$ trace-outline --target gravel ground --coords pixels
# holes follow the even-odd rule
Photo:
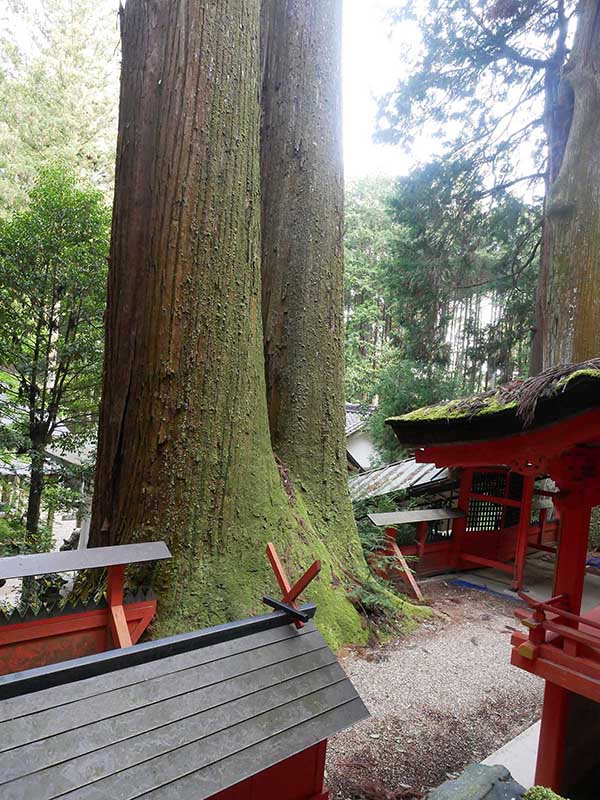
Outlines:
[[[541,709],[543,681],[510,665],[510,634],[519,626],[513,615],[515,604],[492,595],[453,587],[443,582],[426,583],[428,602],[434,610],[434,617],[414,633],[376,649],[363,649],[340,659],[371,713],[370,719],[339,735],[330,741],[326,782],[334,799],[393,800],[422,797],[425,789],[438,785],[461,770],[469,763],[485,758],[535,721]]]

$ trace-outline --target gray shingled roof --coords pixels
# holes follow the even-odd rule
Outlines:
[[[376,409],[372,406],[361,404],[345,403],[345,435],[348,436],[364,428],[368,420]]]
[[[349,488],[352,501],[357,501],[373,497],[381,496],[437,481],[446,479],[449,474],[447,469],[441,469],[430,463],[418,463],[411,458],[375,469],[360,473],[349,478]]]
[[[0,678],[0,756],[0,796],[4,800],[107,800],[131,800],[150,797],[154,800],[203,800],[325,739],[369,714],[325,641],[312,623],[297,631],[282,611],[248,620]]]

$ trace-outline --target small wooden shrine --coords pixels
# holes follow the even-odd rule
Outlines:
[[[0,676],[0,796],[4,800],[135,800],[207,800],[328,800],[323,778],[328,737],[369,715],[361,700],[312,621],[315,605],[295,605],[299,594],[320,571],[318,561],[292,586],[271,544],[267,552],[283,594],[282,599],[262,598],[274,612],[206,629],[136,645],[127,640],[129,618],[123,608],[119,573],[109,585],[108,611],[110,640],[104,637],[97,653]],[[84,552],[95,567],[126,557],[118,548],[99,548]],[[39,640],[39,655],[47,651],[53,663],[58,652],[47,635]],[[42,565],[52,560],[54,568],[63,567],[65,554],[45,554]],[[22,574],[31,574],[31,563],[26,556]],[[3,572],[14,574],[17,567],[13,561]],[[30,647],[20,650],[27,665]]]
[[[544,546],[543,531],[531,539],[530,504],[537,478],[549,476],[558,488],[551,498],[559,518],[554,587],[546,602],[537,602],[521,594],[530,610],[518,612],[527,632],[513,634],[511,663],[546,680],[535,783],[550,787],[573,800],[600,796],[600,752],[597,745],[600,728],[600,606],[582,614],[582,604],[591,510],[600,503],[600,358],[582,364],[555,368],[538,376],[467,400],[457,401],[388,420],[401,443],[416,448],[416,460],[464,469],[459,506],[467,511],[466,518],[454,520],[449,546],[453,562],[457,565],[490,565],[490,558],[472,538],[468,515],[471,501],[490,504],[490,495],[479,477],[505,470],[504,503],[500,503],[497,489],[492,502],[505,514],[515,508],[513,523],[516,529],[515,585],[521,586],[527,548]],[[492,542],[501,536],[502,528],[489,532]],[[513,500],[514,494],[521,494],[518,506]]]
[[[33,604],[0,611],[0,675],[57,662],[84,655],[98,653],[110,648],[128,646],[138,641],[156,613],[156,600],[150,591],[145,591],[124,595],[125,567],[130,564],[167,559],[171,555],[163,541],[100,548],[14,556],[0,559],[0,581],[28,578],[92,569],[107,569],[107,592],[98,598],[83,597],[79,592],[62,599],[58,594],[52,598],[44,598]]]
[[[416,533],[414,543],[400,545],[398,549],[403,559],[409,559],[410,567],[418,576],[427,576],[453,570],[459,571],[483,567],[490,567],[510,575],[512,588],[517,591],[523,587],[525,560],[528,548],[555,553],[558,541],[558,512],[549,520],[547,508],[534,509],[534,501],[541,496],[548,496],[548,491],[537,487],[534,476],[524,476],[508,467],[498,465],[491,467],[470,467],[460,470],[459,489],[455,508],[421,508],[413,510],[367,515],[372,524],[386,528],[385,544],[377,553],[386,556],[393,555],[399,526],[415,525]],[[394,568],[390,566],[387,577],[394,578]]]

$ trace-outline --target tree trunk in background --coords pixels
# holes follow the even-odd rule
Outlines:
[[[307,505],[310,519],[342,569],[355,574],[364,564],[347,488],[343,372],[343,182],[341,140],[341,0],[267,0],[263,1],[261,41],[263,67],[261,144],[263,324],[269,424],[273,449],[290,474],[293,487]]]
[[[551,163],[556,176],[549,186],[545,210],[543,252],[538,293],[537,329],[533,344],[532,365],[533,373],[560,363],[578,362],[600,355],[600,302],[597,295],[600,279],[600,0],[580,0],[579,18],[572,51],[564,69],[558,93],[557,109],[571,115],[566,124],[561,113],[557,122],[567,139],[560,164]]]
[[[128,0],[122,14],[123,61],[116,187],[110,262],[105,368],[91,539],[93,545],[165,538],[174,558],[156,569],[152,582],[159,599],[158,632],[163,635],[260,611],[263,591],[276,591],[264,551],[267,540],[275,541],[294,576],[314,558],[328,559],[324,546],[285,493],[271,450],[266,409],[260,307],[259,106],[258,0]],[[331,569],[310,594],[320,606],[321,621],[331,644],[363,639],[358,615],[341,591],[331,591]]]
[[[27,539],[31,544],[35,539],[39,529],[39,524],[41,509],[41,504],[44,482],[45,443],[32,441],[31,462],[31,467],[26,518],[26,527]]]

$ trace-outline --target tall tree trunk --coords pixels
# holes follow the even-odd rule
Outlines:
[[[39,526],[44,479],[45,446],[43,442],[33,441],[31,453],[31,467],[26,518],[26,530],[29,541],[33,542],[38,532]]]
[[[557,138],[564,137],[564,146],[561,151],[558,143],[550,153],[550,182],[545,207],[543,250],[538,295],[538,318],[532,358],[532,372],[557,364],[580,361],[600,355],[600,304],[597,298],[600,273],[600,0],[580,0],[579,17],[572,51],[564,68],[556,95],[556,118]]]
[[[261,143],[263,320],[266,382],[271,439],[274,451],[291,475],[293,486],[307,504],[310,518],[339,564],[339,574],[365,569],[348,493],[345,442],[343,366],[343,183],[341,141],[341,0],[264,0],[261,31],[263,62]]]
[[[271,451],[266,407],[260,309],[259,92],[258,0],[128,0],[122,14],[123,63],[116,185],[110,264],[105,367],[91,541],[93,545],[165,538],[174,557],[155,571],[153,583],[159,599],[158,632],[163,633],[192,628],[260,610],[262,592],[274,585],[263,549],[267,540],[277,542],[293,574],[317,556],[326,561],[323,577],[312,590],[330,643],[361,640],[359,617],[341,591],[333,590],[326,549],[285,492]]]

